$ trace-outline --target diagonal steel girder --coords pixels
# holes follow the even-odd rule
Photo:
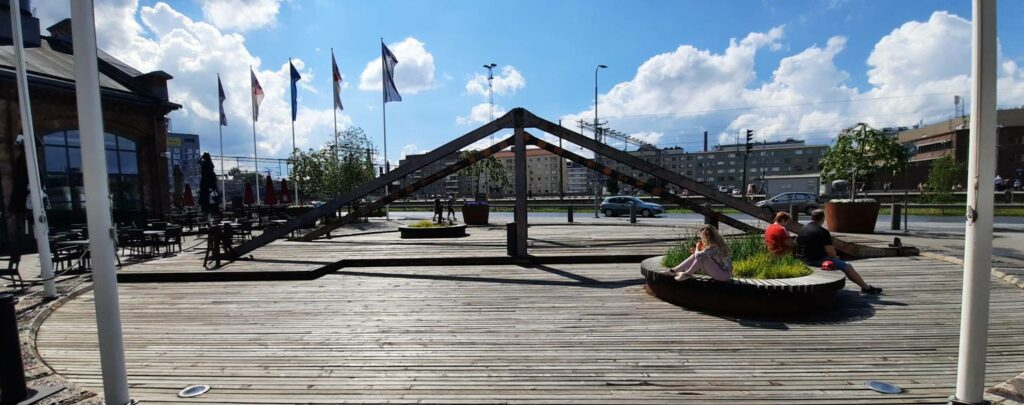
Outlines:
[[[450,175],[455,173],[510,146],[514,139],[514,135],[487,148],[478,151],[414,183],[399,189],[379,199],[348,214],[336,221],[326,224],[315,230],[296,239],[303,241],[310,241],[328,234],[331,231],[347,224],[360,217],[367,215],[371,212],[408,195]]]
[[[615,178],[619,181],[643,190],[703,215],[709,215],[714,211],[702,205],[676,195],[665,189],[628,175],[576,154],[527,133],[527,142],[600,173],[605,176]],[[743,232],[757,232],[758,228],[734,218],[720,214],[720,221]]]
[[[463,135],[425,154],[419,158],[400,166],[389,172],[333,199],[318,207],[313,208],[299,216],[279,226],[268,229],[259,236],[240,245],[234,249],[235,255],[229,259],[235,259],[256,249],[277,240],[306,225],[311,224],[345,206],[414,172],[452,153],[460,150],[485,137],[502,129],[512,128],[513,122],[513,112],[510,112],[493,121]]]
[[[659,165],[653,164],[642,159],[616,149],[605,144],[586,137],[580,134],[534,115],[528,111],[524,111],[524,126],[532,127],[553,135],[634,168],[645,172],[664,181],[690,190],[707,198],[744,213],[769,222],[771,215],[770,211],[746,201],[718,191],[712,187],[680,174],[668,170]]]

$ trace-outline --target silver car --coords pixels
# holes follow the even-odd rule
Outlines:
[[[810,193],[796,192],[790,192],[777,195],[768,200],[759,201],[756,206],[768,208],[771,212],[782,211],[788,211],[792,205],[799,211],[809,214],[814,210],[819,208],[820,206],[817,196]]]

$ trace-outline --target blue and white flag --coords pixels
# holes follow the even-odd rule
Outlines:
[[[397,59],[382,41],[382,65],[383,73],[382,77],[383,85],[383,95],[385,103],[394,101],[398,102],[403,101],[395,85],[393,76],[395,67],[398,63]]]
[[[219,73],[218,76],[218,84],[219,102],[220,126],[227,126],[227,119],[223,104],[226,99],[225,93],[220,80]]]
[[[340,94],[342,84],[342,80],[343,80],[335,60],[332,48],[331,54],[332,68],[332,76],[334,95],[334,107],[338,110],[343,110],[343,106],[341,101]]]
[[[290,70],[291,86],[291,105],[292,121],[295,121],[297,116],[297,88],[296,83],[302,78],[292,63],[289,59]]]

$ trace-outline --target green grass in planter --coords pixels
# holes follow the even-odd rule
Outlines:
[[[783,256],[777,256],[771,253],[766,250],[762,250],[754,255],[738,261],[733,261],[733,276],[737,278],[768,279],[775,279],[799,277],[811,274],[812,270],[799,260],[792,256],[787,255]]]
[[[434,228],[445,227],[446,225],[436,223],[431,220],[422,220],[417,222],[416,222],[409,225],[410,228]]]
[[[799,260],[791,256],[776,256],[767,251],[762,234],[754,233],[726,239],[732,252],[733,268],[733,276],[739,278],[770,279],[799,277],[811,274],[811,270]],[[696,243],[696,237],[684,239],[668,250],[662,260],[662,265],[669,268],[675,267],[690,255],[690,250]]]

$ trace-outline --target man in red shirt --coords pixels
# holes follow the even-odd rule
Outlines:
[[[790,237],[785,227],[791,218],[788,213],[780,211],[775,214],[773,218],[773,223],[768,226],[765,231],[765,243],[768,250],[776,255],[783,255],[791,253],[795,243]]]

